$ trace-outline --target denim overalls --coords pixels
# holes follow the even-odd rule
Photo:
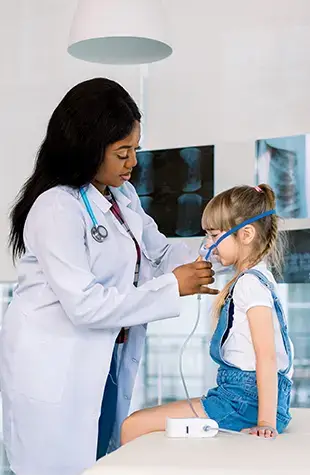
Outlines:
[[[204,409],[209,418],[216,420],[221,428],[237,431],[256,426],[258,422],[258,392],[255,371],[244,371],[225,361],[222,355],[222,346],[226,339],[232,326],[234,312],[233,291],[237,281],[231,287],[219,318],[218,324],[211,341],[210,350],[211,357],[219,366],[217,378],[217,387],[208,391],[207,395],[203,397],[201,401]],[[287,327],[282,306],[274,290],[273,284],[259,271],[252,269],[242,273],[237,280],[244,274],[253,274],[269,289],[272,295],[276,312],[279,322],[284,345],[288,357],[289,363],[286,370],[278,372],[278,396],[277,419],[277,430],[280,434],[286,429],[291,419],[289,411],[292,382],[286,377],[292,366],[292,349],[288,336]]]

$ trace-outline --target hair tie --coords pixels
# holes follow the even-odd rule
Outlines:
[[[263,193],[263,191],[259,186],[255,186],[253,187],[257,192],[262,193]]]

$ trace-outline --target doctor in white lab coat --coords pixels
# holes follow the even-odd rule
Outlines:
[[[153,221],[142,209],[134,187],[128,181],[135,163],[140,137],[140,113],[134,101],[120,85],[107,79],[98,78],[79,84],[69,91],[52,115],[33,173],[23,188],[11,214],[11,242],[14,258],[18,257],[18,285],[3,321],[0,346],[1,389],[3,401],[4,441],[11,468],[17,475],[78,475],[99,457],[118,447],[120,425],[127,415],[140,359],[148,322],[178,316],[180,312],[180,296],[201,292],[212,293],[216,291],[201,286],[213,283],[211,265],[201,262],[192,262],[188,249],[183,244],[169,245]]]

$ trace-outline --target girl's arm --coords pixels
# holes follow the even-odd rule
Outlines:
[[[256,358],[256,368],[259,406],[257,426],[270,426],[276,430],[277,401],[278,395],[278,385],[277,362],[274,335],[274,329],[272,312],[271,308],[262,306],[257,306],[247,310],[247,315]]]

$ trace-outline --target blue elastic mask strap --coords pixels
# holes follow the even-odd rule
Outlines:
[[[212,251],[226,238],[240,230],[242,228],[259,220],[271,215],[275,214],[277,212],[274,210],[270,210],[248,219],[244,221],[238,225],[232,228],[221,236],[209,249],[205,257],[205,260],[208,261]]]

